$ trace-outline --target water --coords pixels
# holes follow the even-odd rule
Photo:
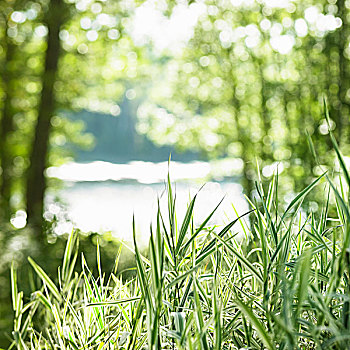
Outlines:
[[[134,162],[123,164],[115,164],[104,162],[94,162],[85,164],[72,163],[56,168],[48,168],[48,176],[60,178],[65,182],[65,187],[59,194],[67,208],[67,214],[75,226],[86,232],[91,231],[101,232],[110,231],[116,236],[125,240],[132,240],[132,216],[135,215],[138,238],[142,241],[147,242],[149,235],[149,227],[152,221],[154,223],[157,210],[157,198],[160,198],[160,205],[165,218],[167,214],[167,199],[165,191],[165,185],[168,169],[168,163]],[[224,196],[225,197],[214,217],[210,224],[223,224],[233,220],[236,216],[232,204],[241,215],[248,210],[248,205],[242,194],[242,189],[240,185],[232,181],[207,181],[213,172],[213,165],[205,162],[181,163],[172,161],[170,171],[172,179],[176,182],[174,189],[176,193],[177,213],[179,222],[184,217],[189,200],[198,192],[194,215],[195,223],[198,224],[206,218]],[[52,202],[48,207],[48,215],[60,213],[56,204]],[[62,223],[57,230],[61,233],[70,230],[70,223]]]

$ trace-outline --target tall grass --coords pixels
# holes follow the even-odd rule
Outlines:
[[[207,224],[215,213],[217,206],[199,226],[194,225],[193,215],[197,197],[192,198],[182,222],[176,215],[176,199],[169,177],[167,182],[168,212],[163,214],[158,208],[156,224],[150,228],[150,237],[147,257],[142,254],[137,245],[134,220],[134,247],[136,270],[135,277],[127,280],[116,273],[121,250],[117,252],[115,267],[107,274],[100,263],[100,248],[97,249],[97,263],[94,272],[87,266],[84,256],[77,257],[77,236],[73,231],[68,240],[62,263],[55,281],[49,276],[30,258],[29,262],[42,282],[41,288],[33,292],[28,301],[18,289],[15,268],[11,269],[14,322],[12,348],[25,349],[275,349],[350,349],[350,306],[349,302],[350,230],[349,224],[350,210],[349,196],[350,176],[335,139],[331,137],[342,172],[337,187],[326,171],[301,192],[283,209],[279,203],[278,176],[274,177],[266,190],[260,182],[256,187],[257,197],[250,200],[251,210],[222,227],[211,227]],[[309,191],[324,191],[324,203],[319,213],[306,213],[302,208],[302,204]],[[331,198],[335,199],[337,217],[330,217]],[[239,224],[245,233],[244,240],[237,235]],[[75,272],[78,259],[82,267],[82,273]],[[253,217],[249,224],[245,222],[249,215]]]

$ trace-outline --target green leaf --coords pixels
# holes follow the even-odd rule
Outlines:
[[[218,208],[224,199],[223,197],[221,200],[215,208],[209,215],[202,223],[200,226],[190,238],[183,246],[180,251],[180,254],[183,255],[191,244],[195,239],[198,235],[204,228]]]
[[[280,220],[280,222],[277,228],[277,231],[279,231],[284,220],[287,215],[291,209],[311,191],[322,178],[326,175],[327,171],[326,171],[315,180],[308,186],[302,191],[292,200],[283,214]]]
[[[240,254],[235,250],[224,240],[220,237],[214,233],[213,233],[220,242],[222,242],[225,247],[236,256],[238,260],[262,283],[263,283],[263,279],[261,275],[258,272],[257,268],[247,259]]]
[[[190,204],[187,209],[182,225],[180,231],[175,253],[177,254],[179,251],[184,239],[190,223],[193,212],[195,202],[197,195],[196,195],[190,203]]]
[[[17,283],[17,274],[16,270],[14,266],[14,262],[12,260],[11,267],[11,286],[12,302],[13,310],[15,311],[17,308],[18,301],[17,298],[18,294]]]
[[[273,344],[273,340],[270,338],[269,334],[262,323],[261,323],[250,308],[240,300],[239,299],[235,299],[235,301],[234,301],[241,311],[250,321],[255,328],[260,338],[264,344],[268,349],[273,350],[276,348]]]
[[[35,262],[31,257],[27,257],[29,262],[32,266],[35,271],[46,286],[51,292],[56,299],[60,302],[62,301],[62,298],[60,293],[58,289],[51,279],[49,277],[39,265],[35,263]]]

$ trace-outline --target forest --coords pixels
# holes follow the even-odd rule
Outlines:
[[[349,164],[350,146],[350,0],[1,0],[0,8],[0,348],[43,349],[347,349],[350,336],[349,269],[350,229]],[[201,224],[194,220],[196,195],[189,200],[183,217],[177,216],[176,187],[171,180],[171,170],[164,184],[167,210],[163,211],[155,201],[155,219],[148,232],[137,232],[137,216],[129,223],[134,242],[125,242],[109,232],[84,232],[78,228],[61,235],[56,235],[57,217],[48,211],[47,194],[59,192],[63,185],[61,180],[47,175],[50,169],[75,161],[102,160],[117,163],[133,160],[168,161],[170,153],[183,162],[234,159],[235,168],[230,170],[241,187],[250,211],[240,213],[232,202],[235,214],[219,225],[211,223],[219,203],[212,203],[212,210]],[[150,236],[148,247],[140,247],[137,240],[140,235]],[[20,215],[26,219],[20,228],[13,224]]]

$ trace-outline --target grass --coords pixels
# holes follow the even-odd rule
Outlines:
[[[135,277],[124,281],[123,275],[116,273],[121,250],[117,251],[115,266],[109,274],[103,271],[98,246],[96,270],[92,271],[87,265],[84,256],[78,257],[77,251],[78,239],[75,233],[71,232],[57,277],[54,281],[31,258],[29,261],[41,282],[41,287],[27,300],[18,289],[15,267],[11,268],[14,321],[12,348],[25,349],[267,349],[350,349],[350,301],[349,297],[350,257],[350,207],[349,198],[350,176],[335,139],[331,136],[336,155],[342,170],[337,187],[326,171],[300,193],[284,208],[278,205],[278,176],[273,178],[266,190],[261,183],[257,183],[257,197],[250,200],[251,210],[222,227],[209,227],[208,222],[215,213],[216,207],[198,228],[192,219],[197,196],[189,203],[185,217],[179,222],[175,208],[176,199],[169,177],[167,182],[168,212],[163,214],[158,208],[156,224],[150,228],[150,237],[147,257],[142,255],[137,246],[134,220],[133,224],[136,271]],[[324,191],[325,199],[320,212],[307,214],[302,208],[303,199],[313,190]],[[329,213],[333,197],[337,215],[332,217]],[[245,233],[244,240],[237,236],[239,224]],[[76,272],[78,260],[82,266],[81,273]],[[251,216],[250,224],[246,219]]]

